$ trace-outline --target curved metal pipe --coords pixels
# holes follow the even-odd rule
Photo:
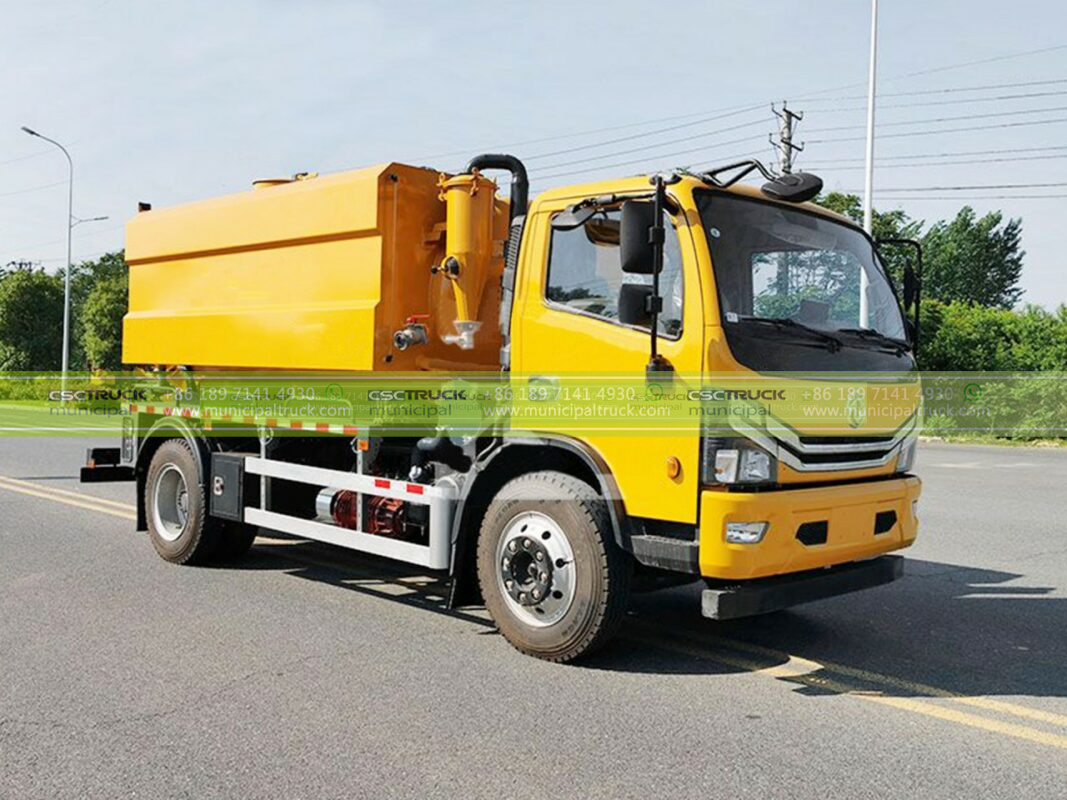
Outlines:
[[[529,183],[526,169],[523,163],[517,157],[507,154],[482,154],[474,157],[469,161],[465,169],[466,174],[475,169],[502,169],[511,172],[512,176],[509,199],[510,203],[509,223],[518,216],[525,215],[528,203]]]

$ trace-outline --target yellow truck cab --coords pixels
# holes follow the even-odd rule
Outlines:
[[[129,224],[130,306],[124,329],[124,361],[194,384],[211,372],[271,370],[295,375],[484,374],[506,383],[606,372],[632,376],[638,385],[696,398],[745,395],[729,386],[759,385],[769,393],[838,391],[885,373],[914,388],[916,326],[908,320],[874,242],[850,221],[810,203],[822,184],[810,174],[775,176],[754,160],[699,174],[648,175],[549,190],[528,203],[525,167],[513,156],[484,155],[454,175],[394,163],[332,176],[298,176],[224,198],[138,214]],[[910,545],[916,536],[920,480],[911,474],[917,432],[915,411],[875,429],[803,428],[782,420],[641,432],[588,426],[579,433],[526,418],[472,433],[443,426],[419,436],[390,435],[384,430],[248,413],[206,414],[202,387],[129,408],[132,420],[117,453],[95,452],[94,464],[127,464],[138,482],[138,521],[164,559],[197,564],[244,553],[260,529],[279,531],[424,566],[451,576],[453,605],[482,599],[507,640],[523,652],[560,662],[580,657],[604,644],[620,624],[632,587],[704,580],[703,614],[714,619],[742,617],[889,582],[901,575],[902,559],[886,554]],[[918,310],[918,273],[907,267],[904,308]],[[500,169],[512,173],[510,198],[504,199],[484,172]],[[737,183],[756,169],[767,179],[761,189]],[[862,413],[876,415],[880,400],[866,393]]]

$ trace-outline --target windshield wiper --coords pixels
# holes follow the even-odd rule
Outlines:
[[[875,330],[863,328],[845,328],[836,330],[840,333],[851,334],[870,341],[875,341],[890,347],[899,355],[904,355],[907,351],[907,343],[903,341],[887,335]]]
[[[843,345],[840,339],[822,331],[799,322],[791,318],[783,317],[774,318],[740,315],[739,321],[770,325],[780,330],[789,329],[801,331],[822,342],[830,352],[837,352]]]

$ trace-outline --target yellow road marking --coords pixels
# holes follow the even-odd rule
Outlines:
[[[11,484],[4,480],[0,479],[0,487],[9,491],[45,499],[79,508],[96,511],[129,520],[136,520],[136,514],[105,506],[87,502],[82,502],[49,492],[38,491],[18,485]]]
[[[949,708],[919,699],[888,696],[813,673],[830,672],[867,682],[906,690],[932,699],[964,704],[995,712],[1050,724],[1067,726],[1067,716],[986,697],[963,695],[936,687],[833,662],[813,660],[758,645],[731,639],[707,642],[687,637],[666,640],[644,634],[635,638],[648,645],[728,665],[750,672],[793,681],[966,726],[1067,750],[1067,737],[1018,724],[991,719]],[[0,487],[18,493],[131,520],[136,519],[132,505],[0,475]],[[784,661],[780,664],[767,665],[736,655],[722,652],[722,647]]]
[[[53,494],[61,495],[109,506],[128,511],[135,511],[135,505],[98,497],[81,492],[67,490],[0,475],[0,484],[13,484],[26,488]]]
[[[1067,736],[1051,733],[1015,723],[1005,722],[956,710],[918,699],[888,696],[839,681],[806,672],[815,661],[790,656],[785,664],[766,665],[735,655],[692,645],[686,642],[647,636],[634,637],[648,645],[707,660],[711,660],[749,672],[792,681],[844,695],[994,733],[1067,750]]]
[[[1067,727],[1067,716],[981,696],[964,695],[937,687],[863,669],[851,667],[833,662],[804,659],[766,647],[732,639],[721,640],[725,646],[774,658],[789,658],[806,663],[811,670],[825,670],[867,682],[889,686],[918,694],[1041,722]]]

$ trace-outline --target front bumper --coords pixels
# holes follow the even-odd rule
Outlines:
[[[813,571],[754,580],[730,586],[710,587],[702,592],[702,612],[705,617],[722,620],[732,619],[768,613],[804,603],[836,596],[889,583],[902,576],[904,560],[901,556],[882,556],[872,560],[856,562]]]
[[[916,537],[918,524],[915,506],[921,492],[921,481],[913,475],[893,479],[811,488],[758,492],[702,491],[700,504],[699,567],[703,577],[720,580],[747,580],[822,568],[875,557],[910,545]],[[770,523],[765,536],[759,544],[733,544],[725,541],[726,522],[761,522]],[[807,542],[796,536],[802,525],[821,527],[825,523],[825,541]]]

